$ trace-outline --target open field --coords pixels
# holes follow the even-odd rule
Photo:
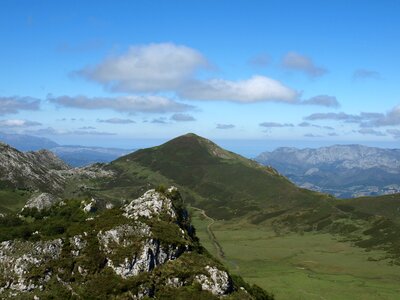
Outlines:
[[[400,291],[400,266],[389,266],[389,261],[384,259],[385,253],[378,251],[365,251],[364,249],[352,246],[349,242],[340,242],[337,237],[328,234],[306,233],[302,235],[298,234],[289,234],[278,236],[267,226],[259,227],[252,225],[215,221],[212,225],[211,229],[222,248],[225,255],[224,263],[233,271],[244,277],[248,282],[255,283],[276,295],[276,299],[399,299]],[[211,240],[207,229],[210,219],[204,218],[198,210],[192,210],[192,221],[197,230],[197,234],[203,244],[212,254],[216,256],[216,248]]]
[[[3,189],[5,190],[0,190],[0,213],[3,212],[17,211],[19,210],[24,206],[30,195],[31,194],[26,191],[20,190],[13,190]]]

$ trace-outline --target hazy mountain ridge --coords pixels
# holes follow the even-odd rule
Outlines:
[[[0,140],[9,145],[21,151],[35,151],[44,149],[49,150],[56,154],[60,158],[69,165],[75,167],[80,167],[95,163],[110,162],[121,156],[134,151],[134,150],[121,149],[117,148],[94,147],[75,145],[61,145],[51,140],[46,138],[20,134],[8,134],[0,132]]]
[[[388,194],[400,192],[400,149],[385,149],[356,145],[336,145],[315,149],[279,148],[271,152],[264,152],[254,159],[265,165],[270,165],[274,167],[297,184],[303,187],[323,192],[331,193],[339,197],[354,197],[366,195],[373,195]]]
[[[60,146],[59,144],[51,140],[46,138],[29,135],[23,134],[9,134],[0,132],[0,141],[1,141],[21,151],[35,151],[43,149],[49,149]]]
[[[49,149],[54,153],[63,160],[72,166],[76,167],[80,167],[95,163],[105,163],[113,161],[119,157],[127,154],[134,151],[134,150],[121,149],[115,148],[91,147],[83,146],[76,145],[78,146],[59,146]]]

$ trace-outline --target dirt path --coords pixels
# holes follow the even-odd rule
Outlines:
[[[240,268],[236,262],[227,259],[222,247],[219,243],[212,229],[212,226],[215,222],[215,220],[207,215],[204,210],[200,209],[201,208],[191,207],[194,209],[200,212],[202,216],[206,219],[210,221],[207,226],[207,233],[209,237],[209,238],[212,242],[215,249],[216,249],[217,257],[219,260],[224,261],[235,268],[232,270],[238,273],[239,273]]]

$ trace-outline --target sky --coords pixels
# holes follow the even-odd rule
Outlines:
[[[2,39],[0,50],[0,132],[21,133],[46,137],[63,144],[75,144],[130,148],[157,143],[190,132],[218,141],[231,149],[249,155],[280,146],[314,147],[345,143],[355,143],[385,147],[397,147],[400,139],[400,83],[399,62],[400,2],[393,0],[371,1],[319,1],[315,0],[295,1],[214,0],[146,1],[37,1],[3,0],[0,12],[0,35]]]

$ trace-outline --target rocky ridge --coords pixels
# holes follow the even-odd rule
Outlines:
[[[36,152],[21,152],[5,144],[0,143],[0,183],[4,186],[12,188],[19,188],[33,190],[39,190],[47,192],[56,192],[62,190],[64,183],[64,179],[58,172],[61,170],[67,170],[68,166],[56,157],[55,155],[48,151],[44,150]]]
[[[205,250],[199,245],[187,215],[181,204],[180,194],[175,187],[167,189],[147,191],[143,196],[130,201],[121,207],[95,211],[87,210],[83,204],[75,206],[63,202],[52,207],[53,212],[41,222],[52,222],[51,217],[59,210],[66,211],[71,205],[71,213],[82,217],[67,226],[63,233],[59,232],[53,236],[45,236],[41,231],[35,232],[32,238],[3,241],[0,245],[0,294],[1,298],[23,297],[39,299],[64,295],[85,299],[94,288],[98,294],[90,296],[98,299],[119,298],[141,299],[146,296],[160,298],[170,294],[189,295],[195,286],[200,293],[208,294],[210,299],[216,299],[223,296],[227,299],[257,299],[252,296],[250,287],[238,286],[222,265],[208,255],[203,254]],[[108,282],[111,290],[99,285],[99,280]],[[126,287],[117,292],[121,285]],[[77,222],[81,228],[77,230]]]

